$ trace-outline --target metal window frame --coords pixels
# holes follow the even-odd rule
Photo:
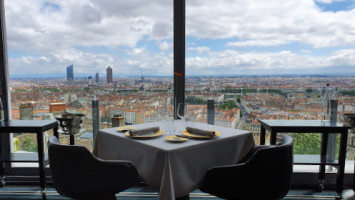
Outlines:
[[[174,17],[173,21],[174,25],[174,69],[173,73],[174,79],[174,115],[175,119],[179,119],[176,113],[177,104],[185,102],[185,32],[186,0],[173,0]],[[9,86],[9,79],[8,60],[7,49],[6,28],[5,17],[4,0],[0,0],[0,35],[1,33],[0,42],[0,91],[1,97],[5,111],[5,119],[11,119],[11,111],[10,113],[11,104]],[[7,134],[0,134],[0,159],[4,156],[10,156],[10,136]],[[293,173],[293,184],[297,189],[297,184],[304,184],[304,174],[308,177],[313,174],[316,178],[311,178],[316,181],[317,173]],[[39,174],[35,168],[17,168],[12,170],[14,174]],[[0,167],[0,172],[3,170],[7,170],[11,169],[10,164],[2,165]],[[353,174],[346,174],[346,186],[350,180]],[[306,186],[302,185],[302,188],[313,186],[309,185]]]
[[[11,106],[9,86],[9,75],[8,64],[7,45],[6,28],[5,13],[4,4],[4,0],[0,0],[0,35],[1,33],[0,42],[0,90],[1,100],[3,104],[4,110],[4,114],[5,120],[11,119],[11,114],[10,110]],[[0,146],[1,144],[0,153],[0,159],[5,158],[10,156],[10,134],[0,134]],[[12,166],[8,163],[1,163],[0,168],[0,172],[3,173],[9,170]]]
[[[174,71],[173,75],[174,79],[174,119],[180,119],[177,115],[177,106],[181,103],[185,103],[185,18],[186,0],[174,0],[173,8],[174,12],[173,16],[174,16],[173,22],[174,30]]]

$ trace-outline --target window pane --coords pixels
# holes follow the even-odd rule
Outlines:
[[[168,92],[172,85],[173,60],[172,40],[173,28],[172,1],[161,0],[145,1],[103,1],[97,0],[75,1],[34,1],[6,0],[5,4],[9,60],[12,115],[13,119],[27,119],[32,120],[53,119],[65,111],[85,114],[81,130],[75,136],[75,143],[87,146],[92,150],[92,99],[99,99],[100,128],[112,127],[112,116],[121,115],[125,118],[122,125],[148,122],[158,120],[155,108],[163,98],[167,101]],[[13,135],[14,145],[18,144],[13,151],[35,151],[35,148],[24,148],[25,144],[30,147],[36,141],[27,134]],[[60,133],[61,142],[69,144],[69,136]]]
[[[257,119],[284,120],[320,120],[324,112],[324,90],[329,83],[329,98],[338,100],[337,111],[337,121],[344,123],[343,112],[355,112],[355,48],[354,24],[350,22],[355,16],[352,14],[354,10],[353,2],[347,1],[274,1],[204,0],[188,0],[186,4],[186,73],[188,77],[187,100],[195,99],[194,106],[199,106],[206,109],[206,99],[215,99],[215,124],[248,130],[254,133],[256,141],[259,141],[260,124]],[[319,153],[318,145],[313,150],[301,147],[320,140],[317,135],[298,134],[297,138],[304,143],[296,143],[296,153]],[[348,154],[348,160],[354,160],[354,153]],[[348,151],[352,151],[350,143]],[[203,117],[200,122],[206,122]]]

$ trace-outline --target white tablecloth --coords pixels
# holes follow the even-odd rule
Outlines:
[[[149,139],[133,139],[120,132],[115,128],[99,130],[94,148],[94,154],[100,158],[108,160],[127,160],[132,162],[136,167],[140,175],[145,183],[151,186],[160,187],[159,198],[163,200],[174,199],[186,195],[194,190],[198,188],[198,183],[203,177],[206,171],[212,167],[221,165],[232,164],[237,162],[246,155],[249,150],[254,146],[254,142],[252,134],[246,131],[209,125],[205,124],[196,123],[192,126],[212,130],[216,130],[221,132],[220,136],[212,139],[204,140],[198,140],[190,139],[182,143],[172,143],[165,140],[166,134],[160,137]],[[155,126],[162,126],[161,122],[136,125],[134,126],[138,128],[143,128]]]

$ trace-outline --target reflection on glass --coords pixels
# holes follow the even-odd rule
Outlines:
[[[177,113],[178,117],[182,120],[183,124],[183,128],[185,129],[186,127],[186,121],[189,115],[188,104],[186,103],[180,103],[178,104]]]

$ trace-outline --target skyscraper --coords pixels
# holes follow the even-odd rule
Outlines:
[[[69,65],[66,69],[67,69],[67,81],[73,81],[74,79],[73,65]]]
[[[95,80],[97,84],[100,80],[99,77],[99,73],[96,73]]]
[[[113,74],[112,69],[110,66],[106,69],[107,77],[107,83],[113,83],[113,77],[112,72]]]
[[[88,77],[89,85],[93,85],[93,80],[92,76],[90,76]]]

